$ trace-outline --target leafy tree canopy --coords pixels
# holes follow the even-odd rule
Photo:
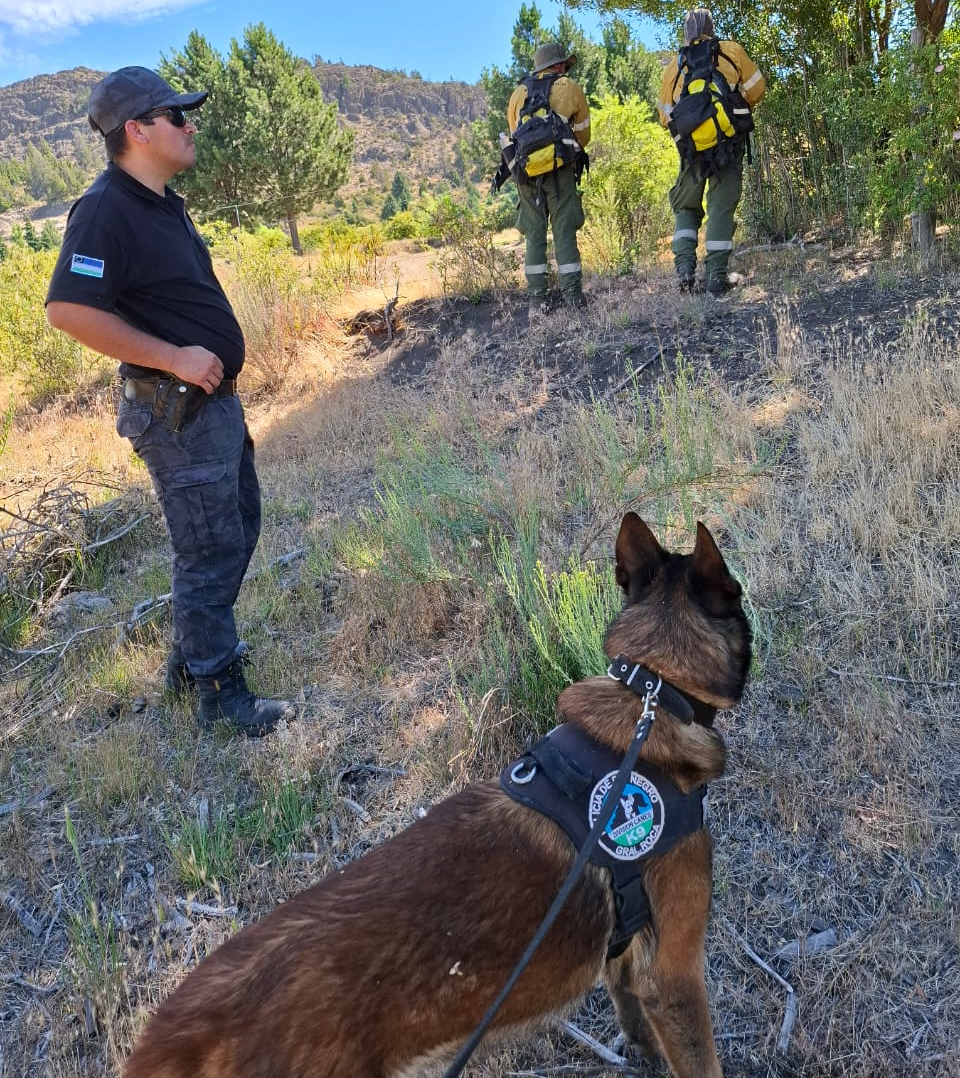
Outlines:
[[[891,44],[891,36],[896,32],[906,37],[912,24],[924,27],[929,42],[936,39],[948,21],[950,0],[835,0],[830,4],[820,0],[757,0],[749,5],[719,5],[712,8],[717,33],[740,41],[760,64],[775,73],[779,69],[823,70],[834,67],[846,68],[856,64],[875,64]],[[674,28],[676,43],[680,45],[683,17],[692,5],[688,0],[568,0],[567,5],[571,10],[592,10],[609,16],[628,11],[645,15]]]

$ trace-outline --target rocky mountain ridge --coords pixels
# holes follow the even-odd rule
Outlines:
[[[403,157],[417,160],[423,144],[440,131],[454,133],[488,111],[483,87],[460,82],[429,82],[417,76],[365,65],[357,66],[317,61],[312,66],[327,102],[337,103],[343,123],[355,131],[355,162],[378,160],[399,164]],[[41,75],[0,88],[0,159],[22,158],[28,142],[43,139],[59,153],[72,154],[76,139],[94,138],[86,122],[86,105],[90,89],[105,73],[81,67],[48,75]]]

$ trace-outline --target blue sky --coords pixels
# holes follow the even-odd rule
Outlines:
[[[160,57],[184,46],[190,30],[198,30],[222,53],[226,53],[231,38],[240,38],[246,26],[262,21],[294,52],[304,57],[419,72],[427,80],[454,78],[475,82],[484,67],[509,62],[511,33],[523,0],[482,0],[470,4],[445,0],[281,0],[260,4],[249,0],[0,0],[0,85],[79,66],[108,71],[128,65],[155,67]],[[656,47],[658,29],[652,22],[631,17],[629,21],[647,47]],[[545,27],[554,26],[562,9],[555,0],[537,0]],[[597,16],[574,12],[574,18],[594,39],[600,40]]]

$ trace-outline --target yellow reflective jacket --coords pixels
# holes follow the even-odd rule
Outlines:
[[[739,89],[751,109],[760,101],[766,91],[766,78],[739,44],[731,40],[720,40],[720,55],[717,66],[719,72],[733,89]],[[660,90],[658,110],[661,124],[666,127],[669,122],[674,104],[681,95],[683,80],[678,74],[678,57],[675,56],[664,71]]]
[[[549,103],[552,110],[568,121],[581,147],[586,147],[590,140],[590,118],[589,107],[583,92],[577,83],[565,76],[559,76],[550,90]],[[507,114],[508,131],[512,134],[516,130],[520,111],[527,98],[527,88],[522,83],[515,88],[508,103]],[[547,71],[534,76],[540,78],[551,73]]]

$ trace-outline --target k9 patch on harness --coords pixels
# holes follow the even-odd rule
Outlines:
[[[612,857],[619,861],[634,861],[649,855],[663,832],[665,824],[665,804],[656,785],[646,777],[633,771],[617,806],[607,805],[608,795],[615,782],[617,773],[611,770],[594,786],[588,801],[588,826],[592,828],[600,814],[613,810],[598,844]]]
[[[70,272],[81,275],[99,278],[103,278],[104,274],[104,260],[78,254],[74,254],[71,261]]]

